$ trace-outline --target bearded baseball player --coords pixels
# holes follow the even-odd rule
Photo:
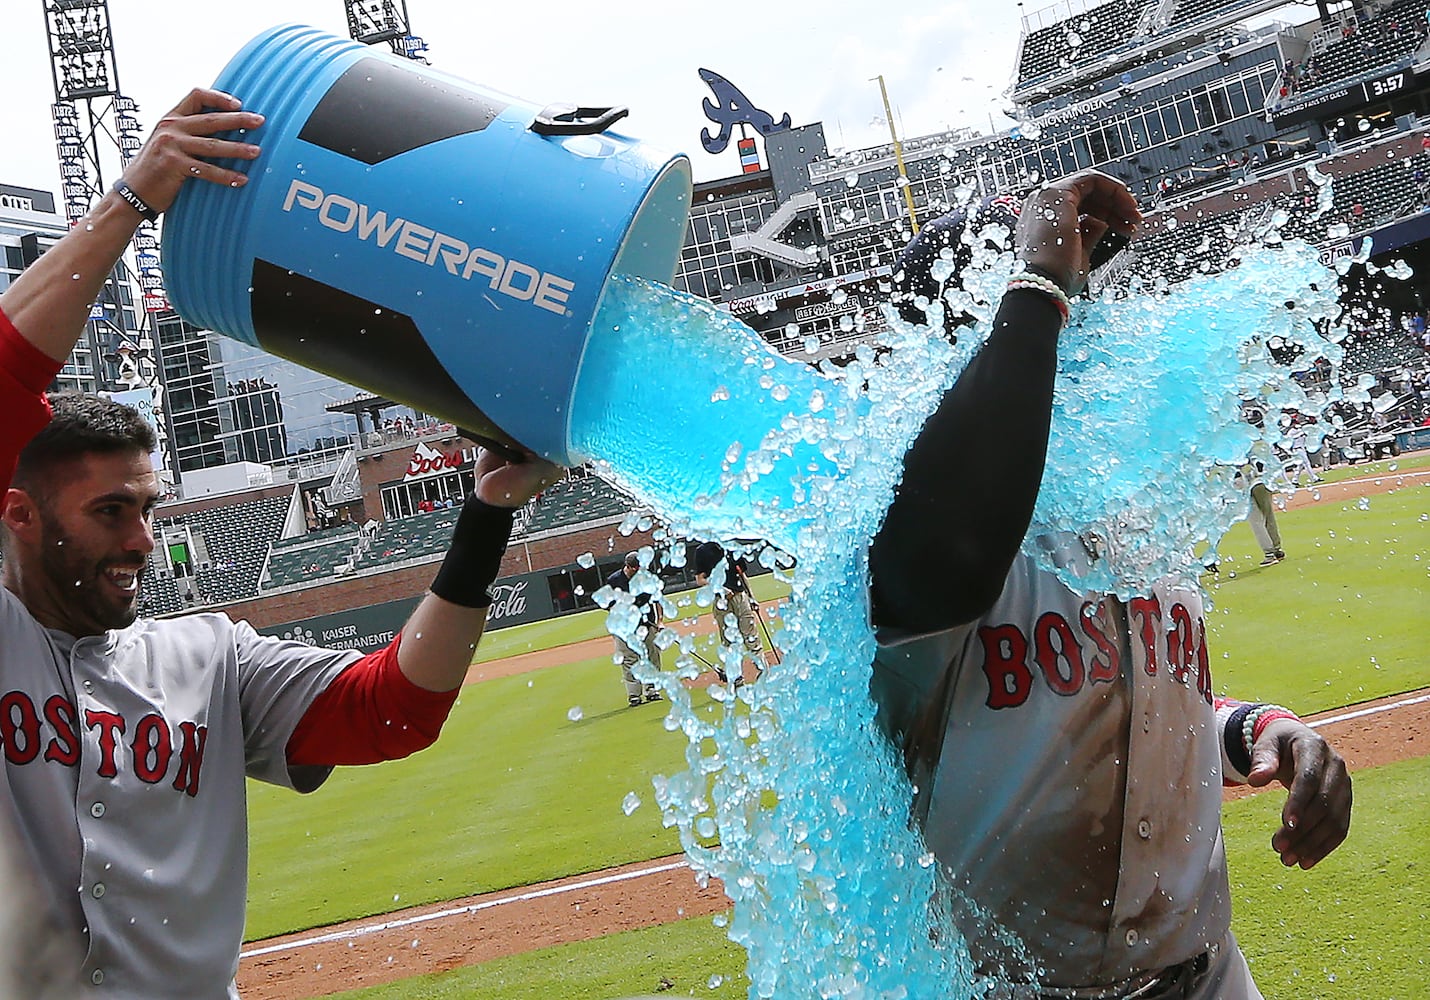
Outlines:
[[[159,621],[137,617],[141,578],[154,541],[152,514],[160,493],[149,457],[155,437],[135,411],[103,399],[69,396],[47,400],[44,392],[83,330],[91,303],[140,222],[167,208],[185,181],[241,186],[245,175],[207,162],[213,158],[255,159],[258,147],[218,135],[259,128],[263,121],[228,94],[196,89],[163,120],[117,185],[88,216],[0,295],[0,503],[4,548],[0,614],[0,734],[5,758],[0,798],[7,900],[25,900],[24,938],[0,943],[0,981],[21,996],[85,994],[150,1000],[233,997],[246,896],[246,776],[307,792],[319,787],[333,766],[402,758],[432,743],[451,708],[482,631],[514,511],[558,471],[536,459],[515,465],[486,452],[478,458],[476,490],[459,517],[450,550],[426,596],[392,645],[368,657],[269,638],[223,614],[200,613]]]
[[[1260,996],[1230,929],[1230,894],[1220,826],[1221,785],[1279,781],[1290,790],[1271,844],[1285,865],[1311,868],[1344,840],[1350,823],[1351,785],[1342,759],[1320,736],[1283,708],[1214,697],[1201,596],[1195,581],[1164,581],[1134,600],[1074,591],[1019,553],[1043,473],[1060,329],[1089,272],[1092,250],[1110,227],[1126,234],[1139,215],[1129,192],[1109,176],[1085,172],[1032,193],[1016,219],[1007,204],[986,205],[970,227],[958,213],[927,227],[906,251],[895,273],[906,319],[923,323],[944,290],[936,275],[967,264],[973,235],[994,221],[1012,228],[1023,265],[1000,304],[993,333],[910,449],[899,494],[870,552],[874,613],[880,642],[872,683],[883,727],[903,753],[916,794],[912,813],[939,865],[946,897],[980,970],[1008,984],[999,997],[1254,1000]],[[1092,558],[1076,537],[1039,540],[1065,565]],[[950,306],[943,317],[950,334],[961,320]]]

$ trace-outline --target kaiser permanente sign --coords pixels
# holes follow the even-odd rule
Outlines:
[[[260,633],[336,649],[354,649],[366,654],[388,645],[400,630],[418,603],[418,598],[412,597],[261,628]],[[544,571],[502,578],[490,588],[494,601],[489,611],[486,629],[490,631],[508,626],[552,617],[555,613]]]

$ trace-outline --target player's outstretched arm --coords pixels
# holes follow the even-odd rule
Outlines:
[[[1036,290],[1010,290],[1001,301],[989,338],[926,423],[905,457],[903,481],[870,552],[875,623],[916,633],[940,631],[974,619],[995,602],[1031,518],[1043,472],[1057,360],[1056,346],[1063,316],[1054,297]],[[1017,226],[1018,252],[1028,269],[1072,296],[1084,288],[1094,247],[1109,229],[1129,234],[1141,219],[1134,198],[1120,181],[1090,170],[1035,191],[1025,202]],[[927,268],[937,256],[917,253],[917,240],[903,260],[923,259]]]
[[[91,306],[141,221],[141,213],[113,189],[105,194],[94,209],[0,295],[0,308],[26,340],[50,358],[63,362],[81,335]],[[260,127],[263,116],[239,110],[240,102],[232,96],[208,89],[195,89],[160,122],[121,178],[136,197],[158,214],[169,208],[183,183],[194,178],[227,185],[243,185],[245,176],[203,161],[200,157],[252,159],[259,155],[256,144],[216,138],[216,133]]]
[[[1261,788],[1278,779],[1290,792],[1282,811],[1282,825],[1272,837],[1271,846],[1280,854],[1283,865],[1310,869],[1340,845],[1348,834],[1352,805],[1352,782],[1343,759],[1323,737],[1297,718],[1278,718],[1266,727],[1254,744],[1248,784]]]
[[[560,467],[529,454],[524,462],[515,462],[482,448],[475,467],[476,489],[464,504],[454,532],[451,547],[428,593],[409,619],[402,632],[398,654],[400,670],[412,684],[430,691],[452,691],[461,685],[484,627],[492,599],[487,590],[498,574],[517,509],[564,474]]]

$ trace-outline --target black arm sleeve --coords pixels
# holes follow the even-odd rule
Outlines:
[[[939,631],[974,620],[994,604],[1028,527],[1042,477],[1048,437],[1061,315],[1052,301],[1041,292],[1015,289],[1003,296],[990,337],[930,417],[906,455],[903,480],[870,552],[875,625],[917,632]]]

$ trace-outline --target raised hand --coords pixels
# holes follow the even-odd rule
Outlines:
[[[476,495],[482,502],[494,507],[519,508],[547,486],[559,480],[566,470],[529,452],[525,461],[514,462],[493,451],[484,448],[479,451],[474,472],[476,483]]]
[[[1025,199],[1017,225],[1016,240],[1020,257],[1031,267],[1046,274],[1070,295],[1077,295],[1086,284],[1093,250],[1109,229],[1127,236],[1133,235],[1142,217],[1132,194],[1120,180],[1095,170],[1087,170],[1038,188]]]
[[[206,162],[212,159],[252,160],[259,155],[259,148],[255,143],[217,137],[218,133],[258,129],[265,120],[261,114],[241,110],[241,103],[237,98],[216,90],[195,88],[158,123],[145,144],[125,171],[124,180],[136,194],[158,213],[170,207],[184,182],[193,179],[233,186],[242,186],[248,178],[243,173]]]

